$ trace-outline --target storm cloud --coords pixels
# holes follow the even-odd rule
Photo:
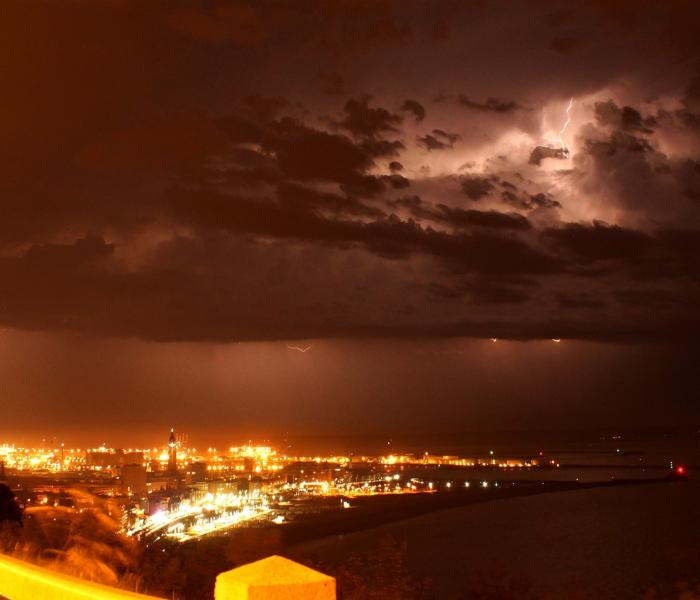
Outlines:
[[[6,95],[0,122],[2,137],[0,185],[0,325],[23,330],[84,332],[113,337],[224,342],[331,336],[490,336],[518,339],[551,337],[552,322],[562,335],[590,339],[660,340],[695,336],[699,329],[692,302],[700,293],[700,128],[698,25],[691,3],[639,8],[634,3],[508,6],[449,3],[429,8],[422,3],[303,3],[294,9],[276,3],[216,2],[204,7],[177,8],[166,2],[141,3],[126,1],[89,4],[7,3],[0,44]],[[562,131],[567,103],[574,97],[570,124]],[[648,57],[637,51],[641,44],[655,49]],[[290,266],[303,255],[303,274]]]

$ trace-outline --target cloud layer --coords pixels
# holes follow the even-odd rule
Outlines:
[[[692,3],[641,7],[636,3],[537,3],[527,6],[444,3],[438,8],[419,3],[308,2],[294,11],[277,3],[212,2],[207,8],[174,8],[167,2],[122,2],[46,4],[39,11],[22,2],[8,2],[0,51],[7,96],[0,118],[0,325],[25,330],[63,330],[167,341],[230,341],[320,337],[467,336],[521,339],[561,337],[606,340],[678,340],[700,334],[696,306],[700,296],[700,37]],[[561,133],[566,105],[574,97],[571,125]]]

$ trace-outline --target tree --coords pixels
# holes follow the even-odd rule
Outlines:
[[[15,523],[21,525],[22,521],[22,512],[10,488],[5,484],[0,483],[0,523],[4,522]]]

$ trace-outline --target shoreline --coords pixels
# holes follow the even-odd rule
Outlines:
[[[599,482],[534,482],[530,481],[508,482],[498,487],[481,488],[476,486],[465,489],[408,495],[391,495],[351,498],[351,509],[327,510],[307,515],[284,524],[275,526],[280,532],[280,540],[284,548],[292,550],[331,538],[366,531],[429,514],[436,513],[466,506],[493,502],[505,499],[599,488],[669,483],[683,481],[675,478],[656,478],[652,479],[627,479]],[[216,537],[230,538],[236,536],[236,528],[225,535]]]

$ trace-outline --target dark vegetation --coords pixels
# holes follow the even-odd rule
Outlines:
[[[129,589],[136,589],[140,580],[137,570],[142,550],[137,541],[120,534],[119,509],[94,497],[92,507],[76,510],[60,506],[47,506],[33,507],[22,512],[8,487],[0,485],[0,552],[8,554],[61,572],[88,580]]]
[[[21,525],[22,517],[22,512],[11,490],[6,484],[0,483],[0,524]]]

